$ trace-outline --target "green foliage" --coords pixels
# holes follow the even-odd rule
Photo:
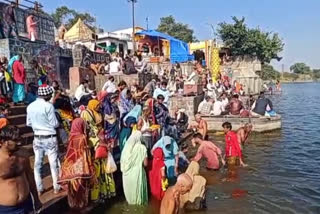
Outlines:
[[[172,15],[169,16],[160,18],[160,23],[157,30],[161,32],[165,33],[176,38],[186,42],[188,43],[191,42],[196,41],[196,39],[194,36],[194,32],[192,29],[191,30],[187,24],[184,24],[176,21]]]
[[[255,57],[259,59],[263,63],[270,63],[272,59],[277,59],[279,62],[282,58],[277,55],[283,50],[284,44],[277,33],[267,32],[262,31],[258,28],[252,29],[247,27],[244,17],[240,19],[232,17],[234,24],[229,24],[225,22],[219,23],[217,31],[219,36],[223,41],[226,46],[230,49],[232,56],[241,57],[246,56]]]
[[[316,80],[320,80],[320,69],[313,69],[313,79]]]
[[[296,81],[299,77],[299,75],[295,73],[283,72],[282,75],[282,80],[284,80],[289,81],[287,80],[292,81]]]
[[[83,22],[87,25],[93,30],[95,29],[94,24],[96,20],[95,19],[91,14],[87,13],[82,13],[69,8],[65,6],[61,6],[61,7],[56,8],[55,12],[51,14],[51,15],[54,20],[55,25],[57,28],[62,24],[64,24],[67,29],[69,29],[77,22],[79,18],[81,18]]]
[[[267,64],[263,64],[262,67],[261,71],[259,71],[258,70],[257,75],[259,75],[262,80],[278,80],[280,77],[280,73],[276,70],[274,69],[272,65]]]
[[[294,72],[292,73],[301,74],[310,74],[311,72],[311,68],[304,63],[296,63],[290,67],[290,71]]]

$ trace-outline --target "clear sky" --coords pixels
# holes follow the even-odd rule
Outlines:
[[[294,62],[305,62],[313,68],[320,68],[320,60],[319,56],[320,46],[320,0],[230,0],[226,1],[216,0],[138,0],[136,7],[136,22],[138,26],[146,27],[146,17],[149,17],[149,28],[157,28],[160,18],[164,16],[173,15],[177,20],[190,25],[195,31],[196,37],[200,40],[212,37],[211,28],[205,23],[216,24],[223,21],[230,22],[231,16],[246,17],[249,27],[259,27],[264,30],[278,32],[285,43],[285,49],[281,55],[284,57],[280,63],[272,62],[280,70],[283,63],[286,71]],[[64,5],[77,10],[85,12],[89,12],[97,17],[97,24],[107,31],[111,31],[119,29],[131,27],[131,8],[127,0],[37,0],[44,5],[46,11],[51,12],[57,7]]]

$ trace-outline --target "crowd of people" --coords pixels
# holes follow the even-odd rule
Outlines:
[[[15,155],[20,136],[18,128],[8,125],[7,117],[9,105],[0,105],[0,160],[6,167],[0,167],[0,186],[10,193],[10,197],[0,197],[0,212],[4,210],[24,210],[42,207],[39,198],[45,191],[41,175],[44,155],[48,156],[53,184],[54,193],[58,194],[62,188],[68,191],[68,203],[71,208],[80,209],[87,207],[91,203],[104,203],[119,194],[113,174],[121,171],[123,192],[129,205],[146,205],[151,197],[161,202],[160,213],[177,213],[179,209],[205,209],[205,197],[206,179],[200,175],[200,166],[198,162],[205,158],[207,170],[218,170],[225,165],[229,168],[239,165],[245,167],[241,146],[247,142],[252,126],[247,124],[236,132],[232,130],[232,125],[227,122],[223,124],[225,135],[225,152],[208,139],[208,124],[200,115],[213,112],[214,115],[228,114],[239,115],[243,112],[243,106],[237,95],[244,89],[229,86],[227,82],[220,79],[215,85],[209,80],[205,83],[207,95],[199,107],[199,114],[195,114],[195,124],[190,123],[184,108],[178,108],[173,112],[169,112],[170,99],[184,86],[177,86],[184,82],[179,80],[179,66],[173,67],[168,80],[165,75],[155,77],[143,88],[139,85],[130,86],[122,80],[116,85],[114,76],[110,76],[100,91],[89,90],[89,80],[84,80],[76,90],[74,96],[68,95],[55,80],[50,85],[44,72],[38,72],[38,82],[28,84],[28,89],[25,93],[25,73],[22,56],[18,56],[8,62],[1,60],[1,68],[6,77],[7,72],[15,81],[5,81],[6,93],[2,93],[4,99],[10,99],[9,93],[11,89],[13,104],[28,103],[26,125],[32,128],[34,135],[33,148],[35,156],[33,174],[25,160]],[[272,102],[261,94],[258,100],[252,103],[251,107],[256,114],[263,115],[268,108],[272,109]],[[188,158],[188,144],[179,142],[186,130],[193,131],[191,145],[198,148],[195,157]],[[17,182],[17,186],[12,185],[12,181]],[[234,97],[229,101],[230,93]],[[178,79],[179,84],[174,85]],[[33,201],[35,206],[30,206]],[[33,200],[29,199],[32,194]]]

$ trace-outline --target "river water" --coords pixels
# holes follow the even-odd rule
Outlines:
[[[248,139],[250,143],[244,149],[244,160],[250,166],[238,170],[235,178],[231,181],[224,181],[227,176],[227,171],[223,169],[217,172],[209,172],[202,166],[201,174],[206,178],[208,183],[207,192],[207,209],[203,211],[191,212],[195,214],[216,213],[230,214],[255,213],[295,213],[299,214],[316,213],[320,213],[320,120],[320,83],[305,83],[303,84],[283,84],[283,95],[276,95],[271,97],[276,111],[282,115],[283,119],[283,126],[282,130],[265,134],[255,134]],[[158,205],[151,202],[149,206],[145,208],[131,207],[127,206],[123,197],[117,200],[117,201],[110,203],[108,208],[100,208],[93,211],[93,213],[118,214],[136,214],[140,213],[147,214],[158,213]],[[220,148],[224,148],[223,136],[213,136],[212,134],[211,138]],[[241,193],[235,196],[235,192]],[[204,166],[205,162],[200,164]]]

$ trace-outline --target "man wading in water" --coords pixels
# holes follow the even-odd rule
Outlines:
[[[19,131],[15,128],[7,126],[0,131],[0,192],[1,190],[0,199],[0,213],[23,214],[28,213],[33,211],[33,200],[36,209],[38,209],[42,206],[38,196],[36,187],[32,171],[30,165],[29,160],[26,158],[17,156],[13,153],[16,151],[17,146],[15,141],[19,139]]]
[[[237,131],[237,135],[238,141],[240,145],[241,146],[242,146],[246,143],[249,136],[251,132],[253,127],[252,124],[248,124],[248,123],[243,127],[239,128]]]

